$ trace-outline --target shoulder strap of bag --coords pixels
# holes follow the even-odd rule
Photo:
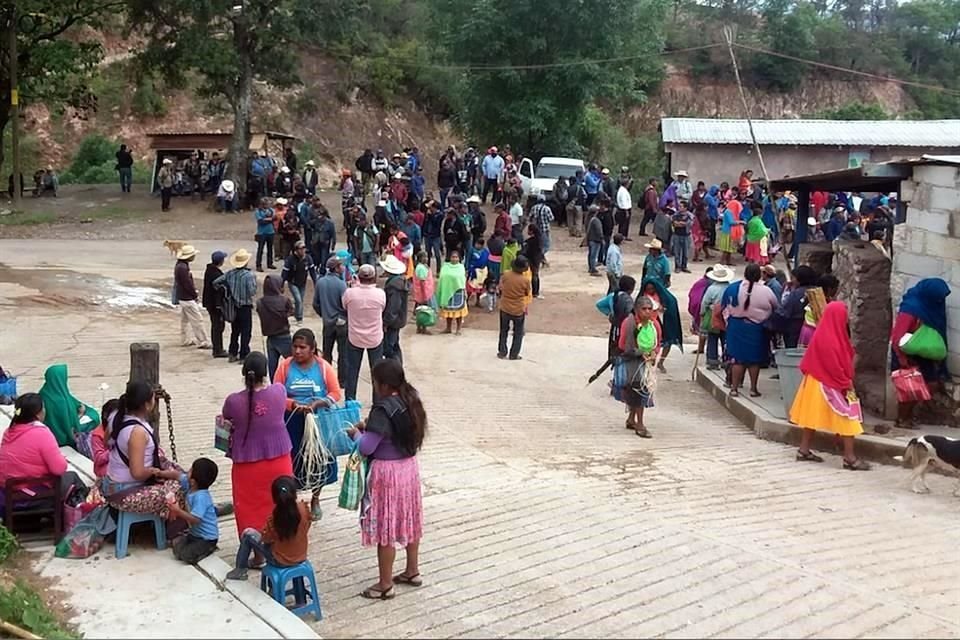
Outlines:
[[[119,446],[119,436],[130,427],[137,426],[142,426],[141,422],[132,419],[124,421],[120,430],[113,439],[113,447],[117,452],[124,464],[129,468],[130,461],[127,455],[123,452]],[[154,451],[153,460],[154,466],[159,467],[159,443],[156,436],[155,430],[151,428],[147,431],[154,445]]]

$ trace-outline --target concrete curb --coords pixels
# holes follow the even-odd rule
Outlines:
[[[197,565],[197,570],[204,574],[218,589],[227,591],[255,615],[272,628],[283,638],[301,640],[313,640],[321,638],[306,622],[289,611],[262,591],[253,580],[259,574],[255,572],[249,581],[228,581],[223,578],[232,567],[217,556],[208,556]]]
[[[212,583],[213,588],[230,594],[254,616],[276,631],[279,636],[286,639],[305,640],[319,639],[320,637],[309,625],[259,589],[255,582],[227,581],[223,579],[231,568],[217,556],[209,556],[193,567]],[[92,461],[86,458],[70,447],[60,447],[71,466],[89,486],[95,482]],[[175,562],[171,556],[170,562]]]
[[[788,421],[775,417],[763,408],[743,397],[730,397],[727,391],[717,379],[701,369],[697,369],[696,378],[698,383],[734,416],[755,433],[758,438],[779,442],[795,446],[799,444],[802,429]],[[903,442],[871,434],[864,434],[856,438],[856,454],[869,461],[898,466],[902,464],[893,457],[903,455],[905,446]],[[816,450],[840,453],[840,445],[833,435],[818,431],[815,435],[813,445]]]

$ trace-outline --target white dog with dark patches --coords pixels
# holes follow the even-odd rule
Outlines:
[[[904,466],[912,468],[911,481],[913,493],[929,493],[930,490],[925,481],[925,475],[931,467],[938,467],[942,470],[958,477],[958,483],[952,495],[960,497],[960,440],[936,435],[926,435],[910,440],[902,457],[897,456],[903,460]]]

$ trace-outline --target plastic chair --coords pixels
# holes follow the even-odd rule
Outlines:
[[[300,617],[313,613],[318,621],[323,619],[314,570],[309,561],[305,561],[297,565],[289,567],[276,566],[268,563],[261,571],[261,581],[260,588],[278,602],[286,607],[286,598],[292,594],[295,598],[295,603],[293,607],[287,607],[291,612]],[[305,580],[309,580],[310,589],[306,589]],[[292,588],[286,589],[287,584],[292,582]]]
[[[152,522],[154,527],[157,549],[162,550],[166,548],[166,530],[164,520],[157,515],[153,514],[145,514],[121,511],[118,516],[116,540],[116,559],[122,559],[128,555],[128,547],[130,531],[130,527],[134,524],[144,522]]]

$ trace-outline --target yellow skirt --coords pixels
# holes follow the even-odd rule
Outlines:
[[[456,310],[444,309],[441,308],[439,311],[439,316],[444,319],[451,319],[464,318],[468,316],[469,312],[468,307],[465,305],[464,307]]]
[[[854,436],[862,434],[863,430],[860,420],[842,415],[833,409],[827,401],[821,382],[805,374],[790,411],[790,421],[801,427],[838,434],[842,436]]]

